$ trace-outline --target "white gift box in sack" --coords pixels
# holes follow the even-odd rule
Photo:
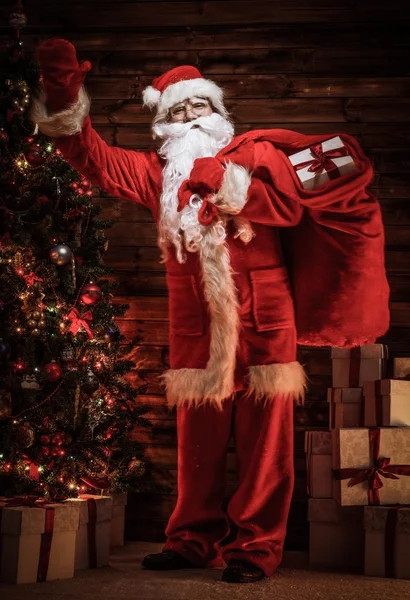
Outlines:
[[[305,189],[312,190],[329,181],[337,178],[356,169],[353,159],[348,153],[347,149],[338,135],[332,138],[289,156],[289,160],[295,169],[297,175]]]

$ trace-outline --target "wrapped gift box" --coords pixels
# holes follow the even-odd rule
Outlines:
[[[363,389],[365,400],[365,416],[364,425],[367,427],[382,426],[390,426],[401,427],[410,426],[410,381],[402,380],[385,379],[372,382],[364,382]]]
[[[78,507],[65,504],[48,504],[41,508],[26,506],[7,506],[7,502],[1,502],[0,507],[0,558],[0,581],[10,583],[30,583],[41,581],[72,578],[74,573],[75,543],[79,520],[79,512]]]
[[[307,464],[307,491],[309,495],[315,498],[332,498],[332,459],[331,455],[332,443],[331,433],[327,431],[308,431],[305,435],[305,448]]]
[[[289,156],[289,160],[294,167],[297,174],[304,188],[308,190],[312,190],[328,181],[339,177],[356,169],[353,159],[347,152],[348,151],[338,135],[323,142],[296,153]]]
[[[391,360],[390,367],[391,379],[406,379],[410,380],[410,357],[396,357]]]
[[[329,426],[330,430],[337,428],[343,428],[362,427],[364,424],[364,401],[362,388],[328,388],[327,398],[329,405]]]
[[[333,484],[333,497],[342,505],[348,506],[359,505],[365,505],[410,504],[410,428],[405,428],[372,428],[336,429],[332,431],[332,462],[334,471]]]
[[[110,546],[114,547],[117,546],[124,546],[125,513],[125,507],[127,503],[127,492],[112,494],[112,518],[110,530]]]
[[[339,388],[353,388],[362,387],[364,381],[373,381],[386,378],[388,352],[387,347],[381,344],[371,344],[373,345],[362,346],[354,348],[331,348],[332,368],[332,387]]]
[[[317,499],[311,498],[308,502],[309,540],[309,562],[311,566],[343,569],[350,570],[359,570],[363,568],[364,550],[363,507],[341,507],[332,499]]]
[[[405,579],[410,579],[410,562],[409,558],[410,548],[410,507],[373,507],[367,506],[364,510],[365,544],[365,575],[380,577],[393,577]]]
[[[76,570],[101,567],[109,564],[110,531],[112,514],[112,499],[110,496],[88,495],[82,495],[78,498],[73,498],[66,501],[66,503],[79,506],[79,524],[75,547],[75,561],[74,566]]]

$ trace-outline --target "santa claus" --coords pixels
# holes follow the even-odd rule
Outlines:
[[[90,101],[82,82],[91,65],[87,60],[79,65],[72,43],[55,38],[40,45],[37,54],[42,73],[42,96],[35,101],[31,117],[42,132],[54,138],[66,161],[112,196],[140,203],[151,209],[158,228],[158,241],[166,267],[169,296],[170,343],[170,368],[163,376],[169,406],[176,406],[178,442],[178,502],[165,531],[167,539],[162,552],[145,557],[143,567],[159,570],[227,565],[221,577],[225,582],[252,582],[272,575],[281,561],[294,480],[293,467],[293,402],[303,402],[307,376],[296,358],[297,344],[350,347],[373,342],[388,329],[388,289],[384,266],[384,238],[379,204],[367,188],[373,177],[372,166],[353,137],[338,134],[355,165],[353,170],[309,190],[305,189],[289,157],[300,150],[315,147],[316,168],[321,172],[329,160],[321,144],[331,136],[308,136],[282,129],[255,131],[237,137],[224,105],[222,89],[191,66],[179,66],[157,78],[143,93],[144,104],[155,110],[152,129],[159,148],[141,153],[108,146],[93,129],[89,115]],[[225,511],[221,507],[224,498],[227,449],[232,434],[234,439],[239,484]],[[232,521],[236,526],[236,536],[224,544]]]

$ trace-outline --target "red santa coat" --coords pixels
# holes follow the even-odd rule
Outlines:
[[[249,186],[245,191],[239,216],[250,222],[256,236],[247,244],[235,237],[234,221],[228,221],[226,242],[213,254],[189,253],[184,265],[178,262],[172,249],[166,264],[169,296],[170,344],[170,368],[164,375],[169,405],[198,405],[206,401],[220,407],[223,400],[237,390],[248,388],[257,398],[271,398],[278,394],[302,399],[305,387],[304,370],[296,360],[296,343],[320,346],[352,346],[372,343],[389,328],[388,300],[389,291],[384,268],[384,236],[379,204],[367,188],[373,177],[372,167],[355,139],[339,133],[358,169],[309,192],[303,188],[288,158],[290,154],[332,137],[328,135],[304,135],[293,131],[274,129],[250,132],[236,138],[218,155],[233,163],[245,161],[252,172]],[[151,210],[157,223],[159,216],[163,162],[155,151],[140,152],[108,146],[92,128],[90,118],[86,116],[79,133],[56,138],[56,143],[66,160],[95,184],[114,196],[142,204]],[[236,186],[234,176],[228,187]]]

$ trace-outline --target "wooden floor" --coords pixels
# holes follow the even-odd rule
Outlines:
[[[410,581],[372,578],[349,574],[319,572],[307,569],[307,555],[303,553],[287,553],[282,567],[273,577],[254,584],[227,584],[220,581],[222,569],[192,569],[160,573],[141,569],[140,562],[145,554],[162,550],[160,544],[135,542],[114,551],[108,568],[78,572],[73,580],[16,586],[0,585],[0,597],[5,600],[111,600],[272,600],[380,600],[404,600],[410,597]]]

